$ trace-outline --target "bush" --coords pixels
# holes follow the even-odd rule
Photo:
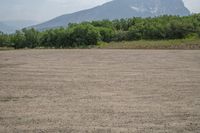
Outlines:
[[[95,27],[90,24],[82,24],[74,26],[69,29],[69,35],[72,40],[72,46],[74,47],[78,47],[82,45],[84,46],[85,44],[85,46],[92,45],[97,45],[97,44],[100,39],[100,35],[99,31]]]
[[[2,32],[0,32],[0,47],[9,47],[10,43],[10,39],[8,35],[7,35]]]
[[[99,29],[98,27],[99,34],[100,32],[101,40],[101,41],[108,42],[112,41],[112,39],[115,34],[113,30],[109,28],[100,27]]]
[[[24,35],[21,31],[16,31],[16,33],[15,34],[11,36],[11,42],[13,42],[13,47],[16,49],[23,48],[27,47],[26,42],[25,44],[26,39]]]
[[[115,41],[121,41],[129,39],[128,38],[128,32],[126,31],[118,31],[114,36],[112,40]]]
[[[43,47],[58,48],[85,47],[89,47],[91,45],[97,45],[99,41],[102,42],[120,41],[135,40],[150,40],[177,39],[192,38],[192,39],[200,37],[200,14],[193,14],[195,15],[181,17],[179,16],[170,16],[164,15],[164,16],[149,18],[134,18],[115,20],[110,21],[108,20],[97,21],[78,23],[79,24],[73,23],[69,24],[67,28],[50,29],[45,31],[39,32],[33,29],[24,29],[21,31],[17,31],[15,34],[9,35],[4,34],[0,31],[0,47],[7,46],[12,46],[16,48],[34,48],[39,46]]]

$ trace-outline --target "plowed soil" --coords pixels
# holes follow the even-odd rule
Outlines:
[[[24,50],[0,51],[0,133],[44,133],[48,132],[53,133],[59,132],[68,133],[200,133],[200,51],[168,50],[98,50],[94,49],[88,50]]]

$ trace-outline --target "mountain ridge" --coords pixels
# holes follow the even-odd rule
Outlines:
[[[7,33],[11,33],[13,30],[14,32],[14,28],[5,24],[6,23],[0,22],[0,32]]]
[[[140,17],[151,17],[163,15],[178,15],[183,16],[188,15],[190,14],[189,10],[185,7],[183,1],[181,0],[130,0],[113,0],[102,5],[94,7],[94,8],[84,10],[69,14],[65,14],[57,17],[51,20],[38,25],[32,26],[35,28],[39,30],[43,30],[53,28],[66,26],[70,23],[80,23],[78,22],[97,20],[108,19],[110,20],[123,18]]]
[[[38,23],[38,22],[30,20],[10,20],[8,21],[0,21],[0,31],[2,31],[2,32],[10,34],[13,33],[17,30],[22,30],[20,29],[25,28],[27,27]]]

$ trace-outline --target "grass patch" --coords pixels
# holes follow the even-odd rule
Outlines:
[[[178,39],[176,40],[149,40],[131,41],[114,42],[108,43],[101,43],[98,47],[98,48],[107,49],[200,49],[200,39]]]
[[[12,47],[0,47],[0,51],[13,50],[15,49]]]
[[[166,40],[147,40],[131,41],[113,42],[108,43],[104,42],[98,42],[98,44],[97,46],[93,45],[86,45],[74,47],[62,48],[41,47],[37,47],[34,49],[91,49],[95,48],[106,49],[183,49],[188,50],[186,49],[200,50],[200,39],[198,38],[192,38],[190,39],[184,39]],[[0,47],[0,51],[13,50],[16,48],[10,47]],[[22,48],[25,49],[27,48]]]

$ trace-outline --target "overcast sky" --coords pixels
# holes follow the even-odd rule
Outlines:
[[[90,8],[99,5],[112,0],[0,0],[0,21],[9,20],[34,20],[40,22],[45,21],[60,15],[77,11]],[[200,12],[200,0],[184,0],[186,7],[188,7],[189,8],[191,12],[195,13]]]

